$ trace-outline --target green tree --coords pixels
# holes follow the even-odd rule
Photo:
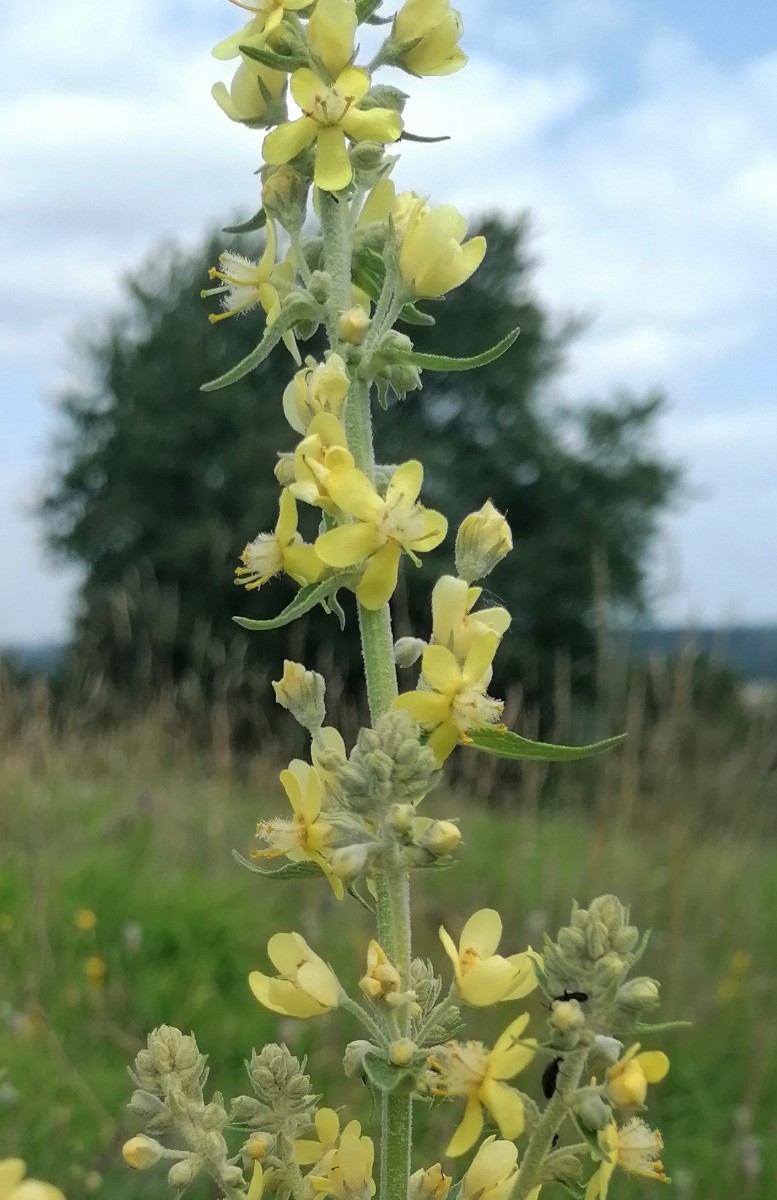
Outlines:
[[[213,239],[191,255],[172,248],[127,280],[123,308],[80,348],[84,374],[59,400],[62,422],[51,486],[42,508],[53,550],[86,568],[72,650],[76,657],[132,691],[191,674],[205,683],[226,669],[244,681],[252,669],[277,669],[284,652],[325,666],[334,618],[318,613],[272,636],[245,633],[230,622],[232,615],[271,616],[290,600],[295,586],[274,581],[259,594],[236,591],[230,578],[243,543],[275,523],[278,488],[272,472],[278,449],[292,449],[295,436],[282,417],[280,397],[294,367],[282,347],[252,376],[227,390],[203,394],[198,387],[243,357],[257,341],[263,317],[252,314],[208,328],[199,291],[224,239]],[[526,224],[484,221],[489,251],[483,268],[448,300],[445,328],[410,329],[419,350],[465,353],[482,350],[518,324],[522,333],[509,352],[488,368],[462,375],[426,375],[424,390],[410,395],[390,421],[377,414],[378,442],[384,462],[401,462],[412,446],[424,443],[427,478],[423,499],[458,519],[482,502],[484,487],[512,524],[516,549],[493,575],[493,586],[512,612],[520,634],[512,661],[500,662],[501,674],[534,686],[549,681],[554,653],[568,651],[584,681],[593,644],[594,560],[606,564],[610,600],[636,610],[645,603],[645,568],[657,521],[676,488],[678,473],[653,453],[650,441],[661,398],[618,395],[613,402],[562,410],[548,401],[548,387],[578,326],[552,320],[532,291]],[[398,632],[428,634],[429,607],[409,608],[401,587],[394,606]],[[452,563],[452,537],[423,567],[432,579]],[[358,659],[356,630],[338,663],[346,678]],[[306,536],[313,536],[317,520],[310,510]]]

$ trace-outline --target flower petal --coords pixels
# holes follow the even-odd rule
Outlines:
[[[476,686],[481,683],[490,671],[500,640],[496,633],[490,632],[481,635],[474,640],[468,652],[465,664],[462,672],[465,683],[470,686]]]
[[[315,140],[320,129],[313,119],[306,115],[294,121],[283,123],[266,135],[263,144],[263,155],[265,162],[271,165],[283,165],[295,157]]]
[[[353,175],[351,162],[347,150],[343,129],[338,126],[319,126],[314,171],[314,182],[320,190],[330,192],[337,192],[346,188],[351,181]]]
[[[386,505],[392,507],[401,502],[410,505],[414,504],[420,493],[423,482],[423,466],[418,460],[409,460],[398,467],[391,477],[386,492]]]
[[[435,584],[432,595],[433,633],[435,642],[452,650],[454,634],[463,625],[467,610],[468,587],[465,581],[449,575],[444,575]]]
[[[481,1007],[495,1004],[506,999],[513,977],[513,973],[507,960],[500,956],[491,956],[476,963],[465,973],[459,990],[462,998],[468,1004]]]
[[[378,222],[382,223],[387,221],[393,206],[396,194],[393,182],[389,179],[382,179],[371,190],[360,213],[357,224],[360,229],[373,222]]]
[[[439,926],[439,937],[445,951],[453,965],[457,982],[460,982],[461,976],[461,965],[458,951],[452,939],[443,926]]]
[[[515,955],[509,956],[507,960],[513,972],[513,982],[508,993],[504,998],[511,1000],[521,999],[532,992],[537,986],[537,978],[534,968],[534,962],[530,954],[524,952]]]
[[[361,522],[356,522],[332,529],[319,536],[315,544],[316,553],[321,560],[330,566],[341,569],[355,565],[371,555],[378,549],[379,540],[375,526]]]
[[[338,468],[332,470],[327,485],[330,496],[342,511],[364,522],[375,522],[385,512],[385,504],[367,477],[356,468]]]
[[[516,1040],[520,1038],[530,1020],[529,1013],[522,1013],[505,1029],[496,1042],[491,1052],[492,1061],[513,1048]],[[495,1078],[507,1078],[496,1073]]]
[[[336,1111],[330,1108],[322,1108],[316,1113],[315,1120],[315,1126],[320,1142],[326,1145],[334,1144],[339,1136],[340,1124],[338,1115]]]
[[[309,114],[313,110],[318,96],[327,91],[327,87],[310,68],[301,68],[292,74],[290,82],[290,90],[295,101],[305,114]]]
[[[423,510],[422,514],[421,531],[409,544],[409,548],[417,551],[426,552],[433,550],[442,543],[447,533],[448,525],[447,519],[440,513],[434,510]]]
[[[367,140],[385,144],[391,143],[399,139],[403,129],[403,121],[399,114],[392,109],[378,108],[363,110],[357,107],[351,107],[341,120],[341,126],[352,140],[357,142]]]
[[[401,548],[397,542],[390,540],[372,555],[356,590],[358,601],[370,611],[376,611],[386,604],[395,590],[397,584],[399,563],[401,555]]]
[[[337,78],[334,85],[339,94],[353,103],[358,103],[368,92],[370,85],[370,78],[367,72],[360,68],[351,66],[344,69]]]
[[[486,908],[477,911],[467,921],[462,930],[459,944],[462,955],[469,949],[474,950],[480,958],[486,958],[495,954],[502,936],[503,927],[501,918],[497,910]]]
[[[334,1008],[339,1005],[340,987],[336,977],[330,968],[322,960],[304,962],[298,969],[297,976],[299,985],[306,994],[310,996],[325,1008]]]
[[[496,1122],[502,1137],[512,1141],[522,1133],[525,1121],[524,1106],[519,1094],[505,1083],[497,1081],[488,1077],[481,1086],[479,1094],[481,1100]]]
[[[299,814],[304,806],[302,781],[299,777],[298,773],[290,769],[284,769],[280,774],[280,781],[285,791],[295,815]]]
[[[285,572],[303,586],[317,582],[325,570],[325,563],[321,560],[313,546],[303,543],[293,543],[284,550],[283,555]]]
[[[312,957],[316,957],[302,936],[295,932],[280,932],[271,936],[267,945],[268,957],[280,974],[284,976],[294,977],[299,963]]]
[[[461,670],[452,652],[443,646],[431,645],[424,652],[422,660],[422,668],[424,677],[435,690],[446,696],[451,696],[459,690],[463,682]]]
[[[670,1064],[667,1055],[659,1051],[645,1051],[636,1055],[636,1061],[640,1066],[647,1081],[652,1084],[660,1082],[667,1076]]]
[[[394,703],[394,707],[403,709],[409,712],[421,725],[438,725],[449,717],[450,706],[445,697],[435,692],[417,690],[401,694]]]
[[[481,1105],[476,1095],[471,1095],[468,1100],[462,1120],[452,1137],[448,1145],[445,1153],[450,1156],[457,1156],[467,1152],[477,1141],[482,1131],[484,1120]]]
[[[458,743],[459,735],[456,725],[451,721],[445,721],[430,736],[427,744],[434,753],[438,766],[442,765],[452,752]]]

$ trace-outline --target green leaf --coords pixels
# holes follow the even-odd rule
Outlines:
[[[233,621],[247,630],[273,630],[281,627],[304,615],[318,604],[330,601],[340,587],[344,586],[346,580],[353,574],[346,570],[317,583],[302,587],[287,607],[275,617],[263,620],[257,620],[241,617],[233,617]]]
[[[267,218],[267,213],[263,207],[256,214],[244,223],[232,226],[223,227],[222,232],[232,234],[241,234],[255,232],[263,228],[266,224]]]
[[[418,143],[429,144],[442,142],[450,140],[450,135],[432,136],[415,135],[404,129],[400,136],[400,141],[406,141]]]
[[[364,1069],[371,1083],[381,1092],[388,1093],[393,1091],[413,1073],[407,1068],[397,1068],[375,1053],[367,1053],[363,1060]]]
[[[363,23],[370,20],[381,6],[382,0],[357,0],[356,5],[356,13],[358,22]]]
[[[260,867],[233,850],[232,855],[235,861],[247,869],[266,878],[278,880],[286,880],[322,876],[321,868],[313,862],[306,861],[300,862],[290,862],[278,868],[268,870]]]
[[[678,1029],[692,1028],[694,1023],[689,1020],[677,1020],[673,1021],[660,1023],[652,1023],[636,1022],[634,1028],[637,1033],[651,1033],[671,1031]]]
[[[432,326],[436,324],[435,318],[430,314],[419,309],[413,304],[408,304],[404,306],[399,315],[399,319],[408,324],[419,326]]]
[[[530,760],[550,762],[561,761],[575,761],[599,755],[623,743],[629,735],[623,734],[592,744],[574,747],[532,741],[511,731],[500,733],[493,729],[484,729],[471,735],[472,742],[476,748],[502,757],[519,760]]]
[[[259,47],[246,45],[241,45],[239,49],[241,54],[268,67],[285,72],[291,72],[298,68],[308,66],[307,58],[300,54],[281,55],[264,46]]]
[[[253,351],[231,369],[216,379],[201,385],[201,392],[210,392],[215,391],[239,381],[262,363],[280,341],[285,333],[292,329],[295,324],[305,316],[310,317],[310,307],[308,302],[291,302],[283,308],[274,322],[266,326],[263,337]]]
[[[420,353],[413,351],[405,353],[400,352],[393,357],[393,361],[415,366],[421,369],[445,372],[464,371],[478,368],[487,365],[496,360],[510,348],[519,336],[520,330],[516,328],[498,343],[486,351],[478,355],[465,358]]]

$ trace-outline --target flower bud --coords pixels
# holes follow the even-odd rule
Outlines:
[[[554,1001],[551,1008],[550,1025],[560,1033],[567,1033],[579,1030],[585,1026],[586,1019],[578,1000]]]
[[[603,957],[609,951],[609,936],[607,928],[603,923],[594,920],[588,927],[586,934],[587,950],[591,959],[595,960]]]
[[[157,1164],[163,1156],[164,1149],[159,1142],[144,1135],[138,1135],[125,1142],[122,1148],[122,1154],[127,1165],[136,1170],[145,1170]]]
[[[364,187],[372,186],[385,174],[386,166],[386,156],[385,147],[380,143],[369,141],[363,141],[354,145],[349,153],[357,186]],[[364,107],[363,103],[360,108]]]
[[[411,637],[404,637],[397,640],[394,645],[394,658],[397,665],[401,668],[408,668],[414,665],[420,658],[427,646],[426,642],[419,638]]]
[[[373,1044],[366,1040],[359,1039],[349,1043],[346,1047],[343,1060],[343,1070],[347,1078],[364,1077],[364,1060],[367,1054],[375,1050]]]
[[[613,933],[623,927],[628,922],[628,912],[618,898],[612,895],[606,894],[593,900],[589,906],[588,912],[591,920],[603,923],[609,932]]]
[[[451,1185],[452,1178],[444,1173],[439,1162],[430,1168],[418,1170],[411,1175],[408,1182],[408,1200],[445,1200]]]
[[[358,346],[363,343],[370,327],[370,317],[367,311],[360,305],[356,305],[343,312],[338,321],[338,330],[340,338],[349,345]]]
[[[266,167],[263,174],[262,203],[269,216],[275,218],[287,230],[297,230],[303,221],[307,197],[308,181],[289,164],[275,167]]]
[[[401,988],[401,978],[398,970],[389,960],[380,944],[374,938],[369,945],[367,955],[367,971],[360,981],[359,986],[364,995],[374,1001],[386,999],[390,994],[399,992]]]
[[[328,301],[331,295],[332,285],[332,278],[328,271],[316,270],[312,274],[307,286],[308,290],[317,302],[324,304]]]
[[[597,1131],[606,1127],[612,1120],[612,1111],[599,1094],[592,1089],[584,1089],[579,1098],[574,1101],[573,1109],[576,1115],[587,1129]]]
[[[184,1191],[193,1182],[197,1175],[199,1170],[195,1160],[192,1158],[187,1158],[175,1163],[170,1169],[167,1177],[170,1187],[175,1191]]]
[[[610,1063],[616,1062],[620,1057],[623,1047],[623,1043],[613,1037],[598,1034],[594,1037],[592,1050]]]
[[[458,44],[463,28],[460,14],[450,7],[449,0],[431,6],[426,0],[406,0],[395,18],[388,50],[383,59],[420,76],[436,76],[450,74],[462,68],[468,61]]]
[[[280,453],[274,469],[274,474],[277,481],[284,488],[289,486],[295,482],[294,457],[293,453]]]
[[[660,995],[658,982],[648,977],[639,977],[629,981],[619,988],[616,998],[616,1003],[620,1008],[628,1010],[636,1015],[653,1008],[659,1003]]]
[[[410,1064],[417,1050],[416,1045],[408,1038],[400,1038],[391,1043],[388,1052],[389,1060],[395,1067],[404,1067]]]
[[[375,108],[388,108],[402,114],[409,96],[398,88],[391,85],[381,84],[373,84],[365,97],[360,103],[360,108],[364,110]]]
[[[391,827],[395,832],[402,834],[406,834],[411,831],[416,815],[416,811],[414,805],[409,803],[405,804],[401,804],[397,803],[392,806],[388,816],[388,820]]]
[[[329,865],[334,875],[344,881],[353,880],[363,874],[369,862],[370,850],[368,844],[362,843],[339,848],[332,853],[329,860]]]
[[[266,1160],[272,1150],[274,1143],[274,1139],[271,1134],[264,1132],[258,1132],[251,1135],[243,1148],[244,1155],[252,1160],[262,1162]]]
[[[418,840],[419,845],[436,857],[452,854],[458,846],[461,840],[461,833],[457,824],[451,821],[437,820],[430,823],[423,832]]]
[[[513,547],[512,536],[508,522],[488,500],[477,512],[472,513],[463,520],[458,530],[455,549],[456,567],[459,577],[470,583],[485,578]]]
[[[322,676],[316,672],[306,670],[302,664],[285,660],[282,679],[272,684],[277,701],[282,707],[286,708],[303,727],[314,733],[323,725],[325,714],[325,682]]]

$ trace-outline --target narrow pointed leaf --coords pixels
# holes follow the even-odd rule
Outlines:
[[[466,371],[487,365],[501,357],[514,343],[519,335],[520,331],[517,327],[494,346],[478,355],[466,358],[420,353],[413,351],[394,355],[394,361],[415,366],[421,369],[444,372]]]
[[[261,64],[276,70],[291,72],[298,68],[308,66],[307,58],[299,54],[281,55],[273,51],[267,46],[256,47],[258,46],[241,45],[239,49],[241,54]]]
[[[322,875],[321,868],[316,864],[308,861],[298,862],[291,862],[274,869],[267,869],[260,867],[233,850],[232,855],[235,861],[245,868],[264,877],[281,881],[318,876]]]
[[[382,0],[356,0],[356,13],[358,22],[363,23],[370,20],[381,6]]]
[[[320,603],[330,602],[338,589],[343,586],[352,573],[341,572],[315,584],[311,584],[301,588],[293,599],[282,612],[275,617],[263,620],[257,620],[241,617],[232,617],[235,623],[248,630],[273,630],[281,627],[304,615]]]
[[[408,304],[404,306],[399,315],[399,319],[405,323],[418,326],[432,326],[436,324],[435,318],[430,314],[419,309],[413,304]]]
[[[231,226],[223,227],[222,232],[233,234],[242,234],[254,232],[262,229],[266,225],[267,217],[267,213],[263,207],[252,217],[244,223]]]
[[[425,144],[430,144],[442,142],[450,140],[450,135],[430,136],[415,135],[404,129],[400,136],[400,141],[406,141]]]
[[[565,746],[533,741],[510,731],[502,733],[492,729],[484,729],[471,735],[472,742],[476,748],[505,758],[520,760],[530,760],[551,762],[558,761],[575,761],[599,755],[623,743],[628,735],[623,734],[592,744],[580,746]]]
[[[286,308],[282,308],[277,318],[273,323],[266,326],[263,337],[253,351],[223,375],[202,385],[200,390],[204,392],[215,391],[239,381],[262,363],[281,340],[284,334],[293,328],[295,324],[303,318],[303,305],[290,303]],[[304,315],[309,316],[309,306],[304,304]]]

